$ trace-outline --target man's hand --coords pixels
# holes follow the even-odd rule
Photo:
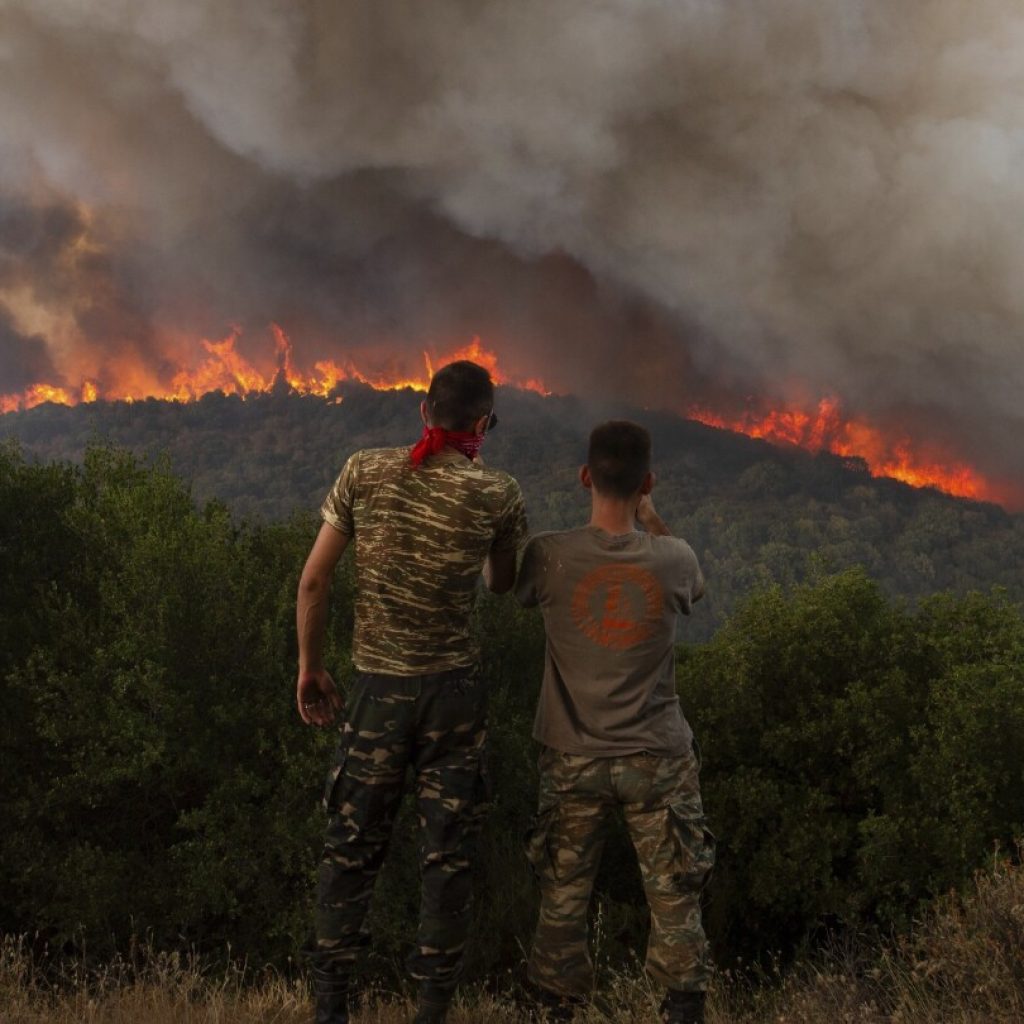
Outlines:
[[[657,515],[652,498],[650,493],[641,495],[635,513],[635,517],[641,525],[645,525],[650,518]]]
[[[298,678],[296,695],[298,712],[304,723],[325,726],[332,724],[344,705],[332,678],[325,668],[315,671],[300,671]]]
[[[636,519],[647,532],[655,535],[666,536],[671,535],[670,531],[655,509],[650,493],[641,496],[635,514]]]

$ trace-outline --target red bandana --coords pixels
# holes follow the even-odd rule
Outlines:
[[[471,460],[475,459],[484,441],[484,435],[466,432],[449,431],[439,427],[429,428],[425,426],[421,439],[412,449],[410,456],[413,467],[418,467],[428,456],[438,454],[447,446],[453,447]]]

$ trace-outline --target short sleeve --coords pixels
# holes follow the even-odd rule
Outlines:
[[[523,607],[531,607],[538,604],[539,598],[537,590],[541,560],[540,555],[540,541],[536,537],[527,543],[517,576],[514,591],[517,600]]]
[[[500,517],[492,546],[493,551],[516,551],[527,541],[528,531],[525,504],[519,485],[515,480],[510,478],[509,493]]]
[[[345,534],[353,536],[355,532],[353,509],[355,486],[358,474],[358,452],[347,460],[347,462],[321,506],[320,513],[324,521]]]
[[[691,614],[692,604],[699,600],[704,594],[705,581],[696,556],[691,547],[684,541],[673,538],[677,547],[678,569],[676,596],[683,614]]]

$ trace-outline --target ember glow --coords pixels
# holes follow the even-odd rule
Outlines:
[[[548,395],[552,393],[541,379],[512,377],[500,368],[498,356],[475,337],[463,347],[449,351],[422,352],[422,362],[397,359],[372,366],[354,359],[321,359],[305,370],[296,364],[292,342],[282,326],[271,323],[263,361],[248,358],[241,350],[242,329],[233,326],[220,340],[201,339],[198,345],[178,341],[174,350],[196,352],[192,364],[175,370],[165,382],[154,381],[151,374],[125,371],[120,386],[108,387],[90,376],[75,384],[35,383],[21,393],[0,394],[0,414],[29,409],[47,402],[69,406],[101,400],[130,402],[150,398],[187,404],[213,392],[246,397],[284,388],[295,393],[341,402],[335,390],[345,381],[356,381],[380,390],[412,389],[425,392],[435,369],[457,359],[469,359],[487,368],[496,382]],[[903,435],[890,435],[862,419],[844,416],[838,399],[827,397],[812,411],[794,407],[748,409],[739,415],[727,416],[700,404],[688,407],[683,414],[696,421],[774,443],[862,459],[873,476],[889,477],[917,487],[934,487],[954,496],[999,502],[1016,508],[1024,504],[1016,491],[988,478],[961,461],[927,449]]]
[[[467,359],[487,367],[496,383],[551,394],[543,382],[535,378],[521,379],[506,374],[499,368],[497,356],[486,348],[477,336],[463,348],[441,353],[422,352],[422,368],[368,369],[353,361],[317,360],[310,371],[304,371],[295,365],[292,344],[286,332],[277,324],[270,324],[274,346],[274,358],[268,357],[264,365],[257,365],[239,350],[241,328],[234,327],[218,341],[202,339],[199,346],[202,355],[192,367],[176,370],[167,384],[147,382],[134,387],[105,389],[96,380],[86,379],[74,387],[34,384],[21,393],[0,394],[0,413],[29,409],[47,402],[65,405],[74,405],[100,400],[129,402],[151,398],[179,402],[192,402],[211,392],[242,396],[266,393],[282,385],[297,393],[328,398],[339,384],[346,381],[358,381],[379,390],[413,389],[425,392],[435,368],[456,360]]]
[[[823,398],[812,413],[796,408],[782,408],[757,413],[750,411],[735,417],[724,417],[704,407],[694,406],[687,411],[686,416],[708,425],[729,430],[778,444],[788,444],[814,451],[827,451],[840,456],[862,458],[873,475],[893,478],[917,487],[934,487],[952,495],[980,500],[1005,500],[995,484],[965,464],[928,455],[906,437],[886,437],[882,431],[862,420],[844,417],[836,398]]]

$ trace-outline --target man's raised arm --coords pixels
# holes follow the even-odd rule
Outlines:
[[[496,594],[502,594],[510,591],[516,579],[516,550],[514,549],[493,550],[489,553],[483,568],[483,576],[485,584],[490,591]]]
[[[516,580],[517,552],[527,542],[528,530],[524,501],[519,485],[510,477],[507,482],[508,489],[505,509],[493,543],[484,564],[482,573],[485,584],[490,591],[497,594],[504,594],[511,590]]]
[[[643,494],[638,504],[635,515],[638,522],[648,533],[658,536],[673,536],[670,530],[655,509],[650,494]],[[683,610],[688,614],[690,604],[701,599],[705,591],[705,581],[702,573],[691,550],[688,548],[690,556],[693,560],[694,578],[690,591],[688,600],[684,601]]]
[[[653,535],[662,536],[672,536],[670,530],[655,509],[649,492],[641,497],[636,510],[636,518],[645,531]]]

